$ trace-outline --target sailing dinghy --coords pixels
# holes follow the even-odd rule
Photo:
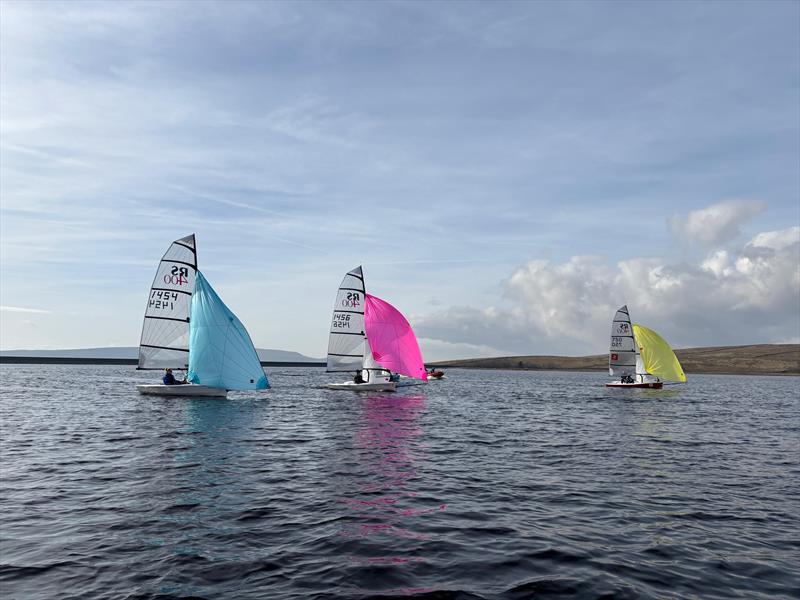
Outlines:
[[[416,338],[410,325],[403,315],[388,302],[366,293],[363,272],[360,266],[346,274],[338,290],[334,307],[330,331],[327,364],[327,372],[356,372],[358,380],[327,384],[328,389],[359,391],[395,391],[399,374],[425,382],[427,375]]]
[[[671,348],[656,332],[637,324],[632,324],[627,306],[623,306],[616,313],[612,322],[609,359],[609,371],[612,376],[618,376],[620,381],[608,382],[606,387],[662,389],[664,381],[677,382],[686,382],[686,377],[678,360]]]
[[[139,369],[162,370],[168,368],[188,371],[187,383],[174,385],[154,384],[137,385],[137,390],[144,395],[226,397],[228,390],[255,390],[268,389],[269,385],[250,337],[243,325],[222,301],[202,274],[197,269],[195,237],[191,235],[174,241],[160,262],[151,290],[145,315],[139,351]]]

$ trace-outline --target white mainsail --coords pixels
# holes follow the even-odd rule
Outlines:
[[[189,355],[189,320],[192,294],[194,289],[197,266],[195,236],[193,234],[174,241],[161,259],[151,287],[145,314],[139,350],[139,369],[187,368]]]
[[[330,330],[327,363],[327,372],[357,371],[362,368],[365,358],[365,352],[369,352],[365,339],[364,316],[365,294],[365,288],[362,268],[359,266],[346,274],[338,290],[334,306]]]
[[[638,358],[638,352],[634,337],[634,333],[627,306],[622,306],[616,313],[612,322],[610,342],[609,363],[609,373],[613,376],[632,376],[637,373]]]

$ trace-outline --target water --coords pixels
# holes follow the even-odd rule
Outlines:
[[[449,379],[387,395],[328,391],[314,387],[335,378],[317,369],[268,369],[273,389],[264,394],[231,393],[228,400],[139,397],[133,385],[154,376],[129,367],[1,366],[2,486],[0,497],[0,587],[4,598],[365,598],[385,595],[427,598],[635,598],[797,598],[800,594],[799,474],[800,378],[691,376],[689,385],[660,391],[604,389],[604,374],[449,371]]]

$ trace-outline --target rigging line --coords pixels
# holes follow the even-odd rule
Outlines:
[[[145,315],[145,319],[153,319],[164,320],[181,322],[185,323],[189,323],[189,318],[183,319],[173,318],[169,317],[151,316]]]
[[[183,290],[164,288],[151,287],[151,290],[171,292],[179,293],[188,295],[192,296],[192,292],[188,292]]]
[[[196,265],[194,264],[183,261],[171,259],[163,258],[161,262],[167,262],[180,264],[185,265],[190,267],[196,271],[197,269]]]
[[[140,346],[143,347],[153,348],[160,349],[189,353],[189,349],[176,348],[170,347],[161,346],[146,344],[141,343]]]

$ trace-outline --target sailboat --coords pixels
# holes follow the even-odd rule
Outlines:
[[[609,373],[613,376],[618,376],[621,380],[607,383],[607,387],[639,388],[662,389],[664,381],[677,382],[686,382],[686,377],[677,358],[667,342],[654,331],[638,324],[632,324],[627,306],[622,306],[616,313],[612,322],[609,359]]]
[[[269,388],[269,384],[251,339],[244,326],[223,302],[197,267],[195,238],[193,234],[174,241],[161,259],[151,289],[145,314],[139,350],[138,369],[162,370],[166,369],[187,370],[186,383],[173,385],[157,384],[136,385],[141,394],[173,396],[196,396],[227,397],[227,390],[260,390]]]
[[[399,311],[386,301],[366,293],[363,271],[360,266],[346,273],[338,290],[331,322],[327,361],[327,371],[357,373],[356,379],[347,382],[327,384],[328,389],[362,391],[395,391],[399,374],[423,381],[428,380],[418,343],[409,323]]]

